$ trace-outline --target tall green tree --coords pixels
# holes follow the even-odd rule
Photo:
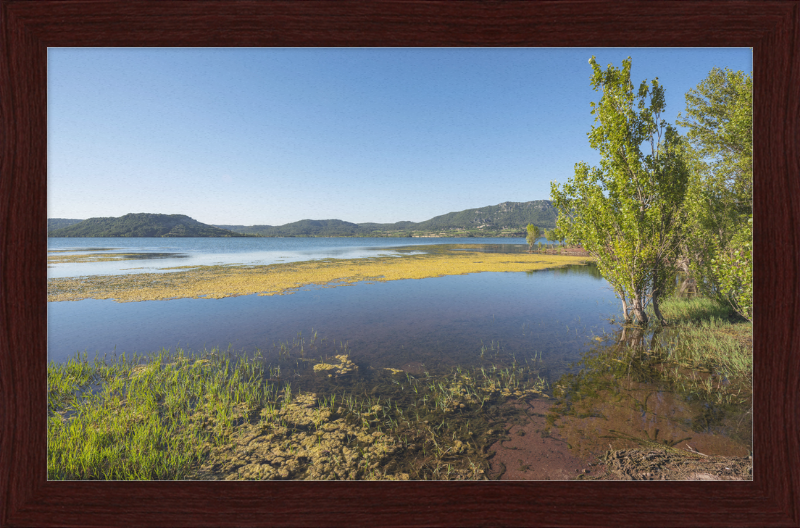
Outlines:
[[[529,246],[529,251],[532,251],[535,241],[541,236],[541,232],[540,228],[532,224],[527,224],[527,235],[526,240]]]
[[[683,268],[696,280],[699,290],[706,295],[728,302],[745,318],[752,320],[752,219],[753,211],[752,124],[752,76],[739,71],[714,68],[704,80],[686,94],[686,115],[679,115],[677,123],[688,128],[692,174],[687,201],[690,222],[684,252]]]
[[[591,167],[582,161],[575,165],[575,175],[562,186],[551,183],[551,197],[558,211],[557,230],[570,243],[579,243],[596,258],[599,270],[612,286],[621,302],[626,321],[630,321],[632,314],[641,326],[648,323],[647,306],[651,301],[658,321],[666,324],[659,308],[659,301],[674,284],[675,271],[683,234],[684,212],[683,205],[688,179],[684,143],[676,130],[659,117],[665,108],[665,91],[656,78],[649,83],[645,80],[636,89],[631,81],[631,58],[624,60],[621,70],[610,65],[604,72],[593,57],[589,61],[592,67],[591,86],[602,94],[598,103],[591,103],[595,123],[588,134],[590,145],[601,154],[600,167]]]

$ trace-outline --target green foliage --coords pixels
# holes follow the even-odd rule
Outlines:
[[[137,214],[128,214],[118,218],[110,217],[91,218],[67,227],[61,228],[48,233],[49,237],[238,237],[243,235],[201,223],[185,215],[174,215],[139,213]]]
[[[753,315],[753,269],[752,246],[752,218],[750,218],[745,226],[740,229],[732,238],[730,242],[724,250],[717,253],[715,258],[711,260],[711,266],[719,282],[719,290],[735,311],[751,322]]]
[[[697,87],[686,94],[686,117],[677,122],[689,128],[688,137],[691,142],[690,156],[692,173],[687,202],[689,223],[684,251],[688,266],[700,289],[706,295],[729,302],[744,318],[752,320],[752,197],[753,183],[752,160],[752,76],[716,68]]]
[[[540,228],[532,224],[527,224],[527,235],[526,240],[528,244],[530,249],[532,249],[535,242],[541,235],[541,231]]]
[[[601,154],[600,167],[592,167],[582,162],[575,164],[575,176],[561,187],[552,182],[551,195],[558,212],[557,230],[570,243],[582,243],[585,249],[597,258],[598,267],[623,302],[624,317],[628,319],[628,299],[638,323],[646,325],[648,318],[645,309],[652,299],[659,320],[658,300],[668,288],[669,281],[674,279],[683,222],[683,202],[688,181],[688,172],[684,159],[684,146],[676,130],[659,117],[665,106],[664,89],[655,78],[649,85],[644,80],[636,91],[630,79],[631,58],[624,60],[622,70],[611,65],[603,72],[593,57],[589,61],[593,70],[591,85],[603,94],[599,103],[591,103],[595,124],[588,135],[591,146]]]
[[[718,192],[728,193],[744,215],[752,208],[752,97],[753,89],[751,76],[725,69],[714,68],[707,78],[686,94],[686,117],[682,119],[680,113],[677,123],[689,128],[688,137],[696,151],[700,168],[708,182]]]
[[[47,229],[49,234],[52,231],[73,225],[83,221],[83,220],[78,219],[48,218],[47,223]]]

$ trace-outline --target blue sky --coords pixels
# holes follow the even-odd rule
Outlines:
[[[441,214],[510,201],[549,199],[551,180],[562,183],[572,176],[575,162],[599,163],[586,138],[593,121],[589,104],[600,97],[589,85],[591,55],[604,67],[632,56],[632,82],[657,77],[666,89],[668,123],[685,107],[685,93],[705,78],[714,66],[752,72],[751,49],[522,48],[466,49],[222,49],[50,48],[48,52],[48,216],[52,218],[84,218],[142,212],[185,214],[207,224],[278,225],[309,218],[369,222],[422,221]]]

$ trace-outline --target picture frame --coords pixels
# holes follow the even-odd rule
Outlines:
[[[798,278],[800,191],[798,143],[800,114],[800,2],[719,2],[522,2],[497,0],[450,2],[441,0],[321,1],[182,1],[0,0],[0,108],[3,152],[0,158],[0,419],[0,526],[126,525],[213,526],[309,525],[346,526],[616,525],[621,526],[800,526],[800,338],[794,325],[800,313]],[[46,281],[47,155],[47,47],[284,47],[374,46],[381,47],[495,47],[751,47],[753,51],[754,101],[756,297],[754,360],[754,480],[737,482],[196,482],[49,482],[46,475],[47,329]]]

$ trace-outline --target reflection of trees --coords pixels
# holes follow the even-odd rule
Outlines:
[[[603,279],[602,275],[594,262],[590,262],[582,265],[569,265],[561,267],[549,269],[550,270],[535,270],[526,272],[529,276],[538,273],[544,273],[549,272],[564,275],[587,275],[599,280]]]
[[[559,433],[573,446],[581,445],[584,451],[606,450],[611,443],[617,449],[657,443],[669,446],[693,436],[697,439],[700,434],[712,452],[740,452],[746,448],[732,439],[738,433],[743,444],[749,443],[749,417],[744,416],[750,405],[722,403],[704,384],[711,374],[676,367],[659,345],[666,340],[668,329],[657,335],[633,326],[622,326],[610,339],[597,343],[584,353],[576,366],[577,372],[565,375],[552,384],[557,401],[547,422],[559,428]],[[730,436],[703,434],[724,427]]]

